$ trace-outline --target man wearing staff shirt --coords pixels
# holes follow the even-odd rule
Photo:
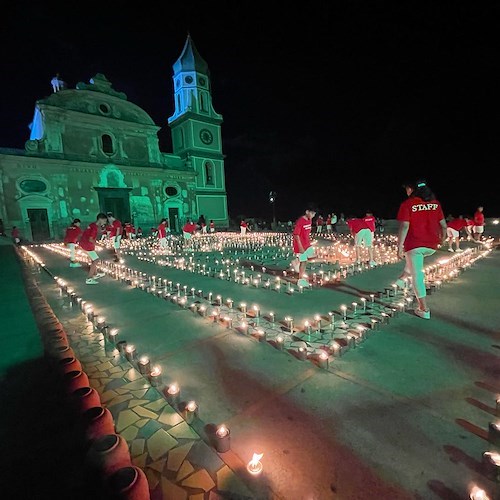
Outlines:
[[[317,212],[317,208],[315,204],[309,203],[303,215],[302,215],[296,220],[293,231],[293,251],[296,257],[296,263],[298,260],[298,267],[299,279],[297,283],[298,286],[309,287],[310,283],[307,279],[306,270],[307,262],[314,257],[315,251],[313,246],[312,246],[310,237],[312,225],[312,220]]]

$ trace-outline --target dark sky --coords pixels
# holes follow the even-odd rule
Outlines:
[[[386,218],[394,218],[404,195],[401,182],[424,177],[443,205],[446,214],[470,214],[481,204],[487,217],[500,216],[500,198],[498,194],[499,84],[499,3],[491,1],[352,1],[302,2],[297,9],[290,4],[280,10],[271,2],[183,2],[183,7],[173,6],[175,2],[163,2],[159,11],[154,2],[126,3],[60,3],[56,9],[44,4],[19,1],[4,8],[0,38],[2,54],[1,124],[0,147],[24,148],[36,100],[51,93],[50,79],[57,71],[71,88],[101,72],[131,101],[143,108],[163,130],[159,133],[162,151],[172,152],[167,118],[173,113],[172,66],[180,54],[189,30],[196,47],[210,67],[214,109],[223,115],[222,133],[230,216],[273,216],[268,199],[269,190],[277,191],[276,213],[279,219],[298,217],[308,201],[317,202],[325,214],[330,211],[361,216],[367,208]]]

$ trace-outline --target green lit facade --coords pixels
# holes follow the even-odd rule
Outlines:
[[[219,229],[229,224],[221,133],[222,116],[213,111],[208,65],[198,53],[189,35],[181,54],[173,66],[174,98],[174,113],[168,120],[172,138],[173,153],[160,152],[158,134],[160,128],[144,110],[129,101],[124,93],[117,91],[103,74],[97,74],[87,83],[78,83],[74,89],[64,88],[36,102],[30,137],[23,150],[0,148],[0,215],[7,229],[18,225],[24,238],[35,242],[61,238],[67,225],[76,217],[82,219],[82,225],[94,220],[99,211],[113,211],[122,222],[131,221],[146,232],[164,217],[168,218],[173,231],[179,231],[187,217],[196,219],[203,214],[207,220],[213,219]]]

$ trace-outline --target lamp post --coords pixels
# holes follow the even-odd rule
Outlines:
[[[276,221],[275,207],[276,197],[277,195],[275,191],[270,191],[269,194],[269,201],[272,206],[273,212],[273,218],[272,229],[275,231],[277,226]]]

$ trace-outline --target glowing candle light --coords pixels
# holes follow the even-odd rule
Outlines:
[[[178,404],[180,400],[180,388],[177,382],[172,382],[168,387],[166,393],[166,397],[169,403],[172,404]]]
[[[146,356],[141,356],[138,363],[138,368],[140,373],[144,375],[149,375],[151,368],[151,364],[150,359]]]
[[[329,357],[327,353],[323,351],[323,352],[320,353],[318,357],[318,361],[319,367],[324,369],[328,369],[329,365]]]
[[[470,492],[469,496],[470,500],[490,500],[490,498],[483,489],[482,489],[477,486],[473,486]]]
[[[125,356],[127,360],[131,362],[135,359],[136,349],[134,345],[127,345],[125,349]]]
[[[230,448],[230,430],[226,426],[222,424],[222,425],[218,426],[215,433],[215,448],[217,452],[222,453],[227,452]]]
[[[343,321],[346,321],[347,316],[346,311],[347,313],[347,306],[345,305],[341,305],[340,308],[342,312],[343,317]]]
[[[358,306],[357,302],[352,302],[353,310],[355,315],[357,312],[357,306]]]
[[[195,401],[189,401],[186,405],[184,409],[183,415],[187,423],[192,423],[197,415],[198,411],[198,407]]]
[[[247,467],[248,472],[249,472],[253,475],[258,475],[262,472],[263,468],[263,464],[259,461],[262,459],[263,455],[264,454],[260,454],[254,453],[252,459],[248,462]]]
[[[161,382],[161,377],[162,371],[160,366],[158,365],[154,365],[149,375],[150,382],[153,387],[157,387]]]
[[[283,336],[279,335],[276,337],[275,344],[276,348],[281,351],[283,350],[284,346],[284,340]]]
[[[363,312],[366,312],[366,299],[367,298],[363,297],[359,300],[361,300],[363,307]]]

